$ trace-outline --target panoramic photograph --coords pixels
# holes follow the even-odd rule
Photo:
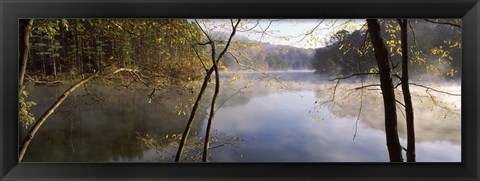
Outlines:
[[[18,153],[20,162],[147,162],[160,163],[189,162],[440,162],[462,162],[461,131],[462,19],[142,19],[19,19]]]

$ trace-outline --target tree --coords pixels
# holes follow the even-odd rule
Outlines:
[[[30,112],[30,108],[36,103],[26,100],[28,93],[25,89],[24,91],[25,85],[25,78],[27,65],[30,49],[30,36],[34,20],[32,19],[19,19],[20,27],[20,39],[19,46],[20,50],[19,59],[19,68],[20,66],[19,75],[19,117],[20,121],[24,126],[28,126],[29,124],[33,123],[35,119],[34,115]]]
[[[401,61],[402,67],[402,75],[400,79],[401,81],[402,91],[404,99],[404,104],[406,117],[407,135],[407,162],[416,162],[415,153],[415,143],[414,120],[414,114],[411,96],[409,85],[409,72],[408,68],[409,64],[408,57],[408,40],[407,29],[408,19],[398,19],[398,22],[401,28],[401,35],[402,63]]]
[[[20,62],[19,60],[20,65],[19,80],[19,86],[21,90],[24,84],[25,75],[30,47],[30,35],[34,20],[32,19],[21,19],[20,22],[20,50],[20,58],[19,56]]]
[[[232,31],[224,48],[220,54],[216,57],[215,49],[216,49],[215,43],[205,30],[201,29],[207,38],[208,42],[200,44],[205,45],[210,45],[211,51],[211,57],[212,65],[205,75],[203,83],[197,98],[192,109],[191,113],[184,132],[181,137],[181,141],[175,157],[175,162],[179,162],[182,156],[183,150],[184,147],[190,132],[191,125],[195,117],[195,114],[197,110],[206,88],[213,72],[215,72],[215,91],[212,99],[209,117],[208,120],[206,133],[204,146],[204,150],[202,158],[202,161],[207,162],[208,160],[208,150],[210,134],[211,124],[214,117],[215,111],[215,102],[219,92],[219,88],[220,84],[217,64],[220,62],[227,51],[234,36],[237,28],[240,22],[240,19],[234,24],[231,19]],[[197,21],[197,25],[201,28],[199,23]]]
[[[402,153],[402,149],[399,141],[397,127],[396,102],[393,83],[391,75],[391,69],[392,65],[390,60],[389,55],[382,38],[380,32],[380,26],[377,19],[367,19],[368,30],[374,49],[375,57],[379,71],[380,81],[380,85],[382,92],[384,105],[385,119],[385,125],[387,145],[391,162],[403,162]]]

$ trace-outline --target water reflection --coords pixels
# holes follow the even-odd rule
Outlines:
[[[136,133],[148,134],[159,137],[163,137],[168,134],[178,134],[182,132],[185,126],[186,116],[182,114],[176,114],[173,105],[179,100],[172,98],[147,104],[147,96],[150,92],[100,87],[89,90],[105,100],[98,103],[89,96],[81,98],[85,92],[81,89],[67,100],[39,131],[26,154],[25,161],[64,161],[85,162],[136,161],[143,160],[143,150]],[[48,106],[65,88],[52,87],[35,87],[31,95],[33,101],[40,103],[33,112],[37,118]],[[202,123],[200,121],[193,124],[192,130],[194,134],[199,131]],[[199,119],[205,118],[205,114],[199,112]],[[183,101],[188,101],[189,96],[182,96]],[[21,128],[22,138],[27,133]]]
[[[243,79],[239,81],[224,81],[217,105],[222,105],[213,122],[213,129],[217,131],[217,142],[213,142],[211,147],[218,146],[232,138],[240,139],[231,145],[211,152],[213,161],[227,162],[388,162],[388,153],[386,149],[382,106],[374,101],[378,93],[366,94],[355,140],[353,138],[359,103],[357,99],[316,109],[314,102],[326,98],[331,92],[326,88],[332,85],[330,81],[318,81],[319,77],[311,72],[290,72],[274,74],[282,77],[289,88],[283,91],[270,87],[268,83],[258,80],[260,76],[256,74],[243,74]],[[48,161],[101,162],[124,161],[172,161],[179,140],[173,137],[183,132],[187,116],[176,110],[176,105],[186,103],[195,95],[191,94],[177,95],[173,93],[149,104],[146,96],[151,92],[135,90],[117,89],[96,86],[90,90],[104,99],[100,102],[91,96],[81,97],[85,92],[80,90],[67,100],[39,131],[26,154],[25,162]],[[417,98],[414,102],[416,119],[415,125],[417,144],[417,161],[461,161],[461,126],[460,117],[444,117],[446,110],[428,105],[428,100],[421,104]],[[56,87],[34,87],[30,97],[38,104],[32,112],[38,117],[64,89]],[[208,97],[198,114],[193,126],[189,153],[190,161],[195,161],[195,155],[202,149],[196,149],[196,143],[200,144],[205,131],[204,121],[207,117]],[[402,145],[406,145],[404,118],[399,114],[399,133]],[[456,112],[460,112],[460,97],[444,101],[457,105]],[[237,74],[224,75],[223,80],[229,80]],[[250,79],[255,79],[254,85],[250,85]],[[311,120],[316,116],[320,116],[320,120]],[[460,86],[451,86],[452,91]],[[27,132],[21,128],[22,136]]]
[[[461,144],[461,125],[460,109],[461,97],[449,96],[442,95],[438,93],[430,93],[436,95],[435,100],[440,100],[452,107],[451,109],[447,109],[434,105],[423,89],[414,87],[410,89],[420,95],[412,95],[412,102],[414,106],[415,122],[415,136],[417,143],[422,142],[446,141],[455,144]],[[365,94],[363,103],[362,112],[360,116],[360,124],[366,128],[371,128],[379,130],[384,130],[384,122],[382,121],[384,114],[381,99],[379,92],[374,92],[369,94]],[[360,104],[359,98],[348,103],[343,102],[332,106],[324,106],[332,112],[338,113],[338,117],[357,118]],[[400,138],[406,139],[406,126],[403,107],[397,106],[398,128]],[[315,95],[319,99],[326,97],[327,92],[318,90]],[[460,91],[458,86],[453,86],[449,88],[452,91]],[[356,98],[361,92],[349,96]],[[403,99],[400,95],[396,95],[399,99]],[[347,87],[352,87],[352,85],[347,85]],[[446,89],[446,87],[441,88]]]

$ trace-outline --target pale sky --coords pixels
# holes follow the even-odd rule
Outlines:
[[[342,29],[350,31],[360,29],[365,22],[365,19],[356,19],[352,20],[340,19],[258,19],[248,19],[247,21],[243,18],[237,31],[237,35],[247,37],[252,40],[267,42],[274,44],[289,45],[302,48],[312,48],[323,47],[325,40],[327,40],[330,35]],[[199,20],[199,23],[203,25],[209,32],[214,31],[231,32],[231,27],[230,20],[218,19],[211,19],[207,20]]]

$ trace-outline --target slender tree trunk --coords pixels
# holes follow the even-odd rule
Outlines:
[[[76,50],[75,49],[76,53],[75,59],[76,59],[75,63],[75,67],[77,70],[77,72],[82,72],[82,70],[80,64],[81,64],[80,61],[80,45],[78,33],[79,32],[75,31],[75,42],[76,48],[75,46]]]
[[[51,56],[53,57],[51,58],[53,65],[53,73],[54,77],[57,77],[57,71],[55,57],[54,59],[52,54]]]
[[[405,106],[406,119],[407,133],[407,162],[416,162],[415,149],[415,144],[414,121],[414,115],[413,108],[409,86],[408,62],[408,39],[407,19],[399,19],[398,21],[400,25],[401,29],[401,36],[402,58],[402,72],[401,83],[404,100]]]
[[[202,161],[204,162],[208,162],[208,152],[210,139],[210,135],[212,123],[215,113],[215,104],[219,91],[220,84],[218,68],[217,64],[215,60],[215,46],[213,42],[212,41],[211,47],[212,45],[212,61],[215,74],[215,89],[213,97],[212,96],[211,108],[209,116],[207,125],[205,138],[204,143],[204,149],[202,157]]]
[[[182,138],[179,144],[179,147],[176,154],[175,161],[175,162],[179,162],[182,156],[183,150],[184,147],[191,129],[191,126],[193,122],[195,115],[199,105],[209,81],[212,73],[213,73],[214,69],[214,67],[211,67],[208,71],[205,77],[200,91],[195,102],[191,112],[190,115],[190,116],[185,129],[182,135]]]
[[[44,76],[48,76],[46,67],[45,63],[46,65],[46,60],[42,60],[42,67],[44,75]]]
[[[20,50],[19,65],[20,63],[19,82],[19,86],[21,90],[22,88],[24,83],[24,79],[26,71],[27,64],[30,47],[30,41],[29,43],[30,34],[33,24],[34,19],[21,19],[20,22]]]
[[[53,73],[54,77],[57,77],[57,68],[55,58],[54,56],[55,52],[53,49],[50,55],[50,58],[52,63],[53,69]],[[50,41],[50,46],[54,47],[52,46],[54,46],[53,37]]]
[[[79,38],[80,46],[79,48],[80,52],[80,64],[82,74],[84,71],[85,73],[85,59],[84,44],[83,36],[81,34]]]
[[[203,29],[202,30],[208,39],[210,41],[206,44],[210,44],[212,48],[212,54],[211,58],[213,62],[213,66],[208,70],[199,94],[195,103],[192,109],[189,120],[188,119],[187,125],[178,148],[175,159],[175,163],[180,161],[184,146],[187,140],[195,114],[196,110],[198,106],[212,74],[214,70],[216,74],[216,86],[214,95],[212,99],[212,103],[211,112],[209,116],[208,124],[206,133],[204,149],[206,149],[203,154],[202,159],[205,163],[208,159],[208,149],[210,129],[214,114],[214,107],[215,101],[219,90],[219,75],[217,65],[218,63],[223,57],[227,51],[234,36],[235,36],[236,30],[241,20],[238,20],[234,26],[232,20],[232,32],[223,50],[215,60],[215,45],[213,41]]]
[[[232,26],[232,32],[223,51],[220,53],[216,60],[215,59],[215,44],[209,36],[207,34],[207,37],[211,43],[212,51],[211,57],[213,63],[213,67],[215,70],[216,79],[215,90],[212,100],[211,105],[211,110],[208,121],[204,145],[204,151],[202,157],[202,161],[207,163],[208,159],[208,152],[210,139],[210,135],[212,123],[215,113],[215,105],[214,107],[219,91],[220,83],[220,79],[218,69],[218,64],[223,57],[227,51],[231,42],[232,38],[235,36],[236,30],[240,22],[240,18],[236,23],[234,26],[233,20],[231,20]]]
[[[400,145],[397,128],[396,102],[395,99],[394,88],[391,75],[391,64],[388,53],[380,33],[380,26],[377,19],[367,19],[368,31],[369,32],[374,49],[375,57],[379,71],[380,77],[381,87],[384,103],[385,121],[385,125],[387,146],[389,153],[389,157],[391,162],[403,162],[401,145]]]

